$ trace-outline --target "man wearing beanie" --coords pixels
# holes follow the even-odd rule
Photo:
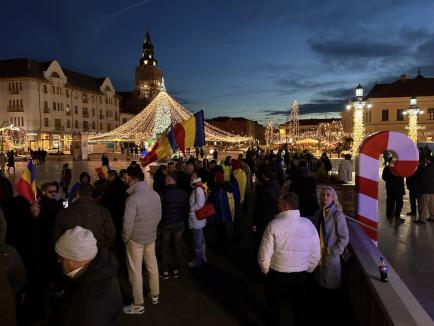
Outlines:
[[[130,166],[127,170],[129,188],[127,190],[129,196],[126,200],[122,234],[122,240],[126,244],[128,273],[134,301],[131,305],[125,306],[123,310],[126,314],[144,314],[143,282],[142,267],[143,261],[148,275],[149,285],[149,299],[153,305],[159,303],[159,275],[155,249],[155,243],[158,225],[160,221],[162,211],[160,197],[154,190],[150,189],[144,179],[143,172],[139,166],[133,167]]]
[[[108,251],[102,248],[98,249],[96,239],[90,230],[78,226],[68,230],[56,241],[55,250],[59,257],[59,261],[64,273],[70,280],[71,285],[67,286],[51,325],[61,326],[72,325],[91,326],[104,325],[109,326],[120,325],[122,301],[117,275],[118,264],[115,257]]]

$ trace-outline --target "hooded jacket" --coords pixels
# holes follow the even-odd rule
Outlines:
[[[110,252],[105,249],[99,249],[97,255],[84,270],[80,271],[74,279],[70,280],[70,284],[66,286],[65,292],[57,310],[57,314],[52,324],[58,326],[98,326],[102,325],[107,326],[111,326],[120,325],[122,313],[122,299],[119,284],[117,278],[117,274],[118,264],[116,259]]]

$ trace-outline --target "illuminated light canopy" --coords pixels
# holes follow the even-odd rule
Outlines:
[[[190,118],[193,115],[178,103],[166,92],[164,80],[162,80],[161,88],[159,93],[151,103],[138,114],[126,123],[111,131],[101,134],[89,135],[89,143],[110,142],[132,142],[139,144],[155,138],[161,133],[170,125],[174,125]],[[206,141],[213,141],[234,143],[250,141],[251,137],[242,137],[222,130],[205,122],[205,135]]]

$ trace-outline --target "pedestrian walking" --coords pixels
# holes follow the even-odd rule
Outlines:
[[[405,195],[404,178],[396,175],[392,173],[391,169],[394,165],[396,161],[396,158],[390,157],[389,162],[383,169],[382,178],[385,182],[386,186],[386,192],[387,196],[386,203],[386,214],[387,218],[395,218],[399,222],[404,222],[405,220],[400,217],[401,212],[403,205],[403,196]]]
[[[427,163],[423,170],[421,174],[421,211],[419,219],[415,220],[415,222],[420,223],[425,223],[425,220],[432,222],[434,221],[434,160],[434,156],[428,156]]]

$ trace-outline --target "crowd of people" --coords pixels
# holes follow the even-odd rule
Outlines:
[[[319,311],[325,316],[330,316],[330,302],[337,296],[341,281],[341,256],[348,242],[348,229],[335,190],[327,186],[322,188],[317,198],[317,183],[326,180],[332,164],[325,153],[318,159],[308,153],[291,154],[284,147],[275,153],[250,147],[245,156],[234,158],[229,156],[220,162],[214,159],[202,158],[200,152],[186,160],[181,158],[160,165],[153,175],[152,188],[145,179],[142,167],[134,161],[125,169],[118,171],[110,170],[93,183],[88,172],[81,173],[78,182],[71,185],[71,171],[66,163],[63,167],[61,185],[55,181],[42,183],[38,193],[38,200],[31,204],[19,196],[14,196],[12,185],[6,177],[0,176],[0,247],[9,252],[8,256],[13,262],[0,259],[0,271],[7,270],[6,275],[0,274],[1,286],[10,289],[0,299],[17,309],[18,323],[24,325],[35,319],[48,319],[52,325],[119,325],[122,314],[143,314],[145,300],[158,305],[160,298],[160,280],[182,278],[184,267],[205,272],[208,261],[205,228],[214,233],[217,239],[216,252],[225,255],[229,245],[241,246],[245,237],[252,237],[257,269],[251,273],[256,281],[264,283],[270,325],[280,325],[289,318],[299,325],[305,324],[309,318],[306,306],[319,298]],[[122,294],[119,284],[119,268],[126,266],[131,293],[128,297]],[[210,204],[214,211],[206,218],[198,218],[198,212]],[[142,264],[145,269],[147,294],[143,289]],[[186,248],[190,248],[187,261],[185,256]],[[9,310],[11,319],[15,316],[14,310]],[[130,296],[132,302],[124,302]]]

